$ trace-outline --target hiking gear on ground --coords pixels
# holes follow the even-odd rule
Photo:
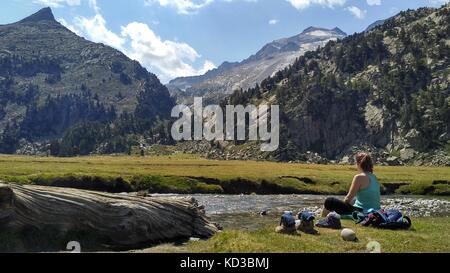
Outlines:
[[[335,212],[341,215],[350,215],[355,211],[362,211],[362,209],[360,208],[355,207],[350,204],[346,203],[343,201],[337,198],[333,197],[330,197],[325,200],[324,206],[325,208],[326,209],[331,212]]]
[[[369,185],[367,188],[359,190],[356,196],[356,200],[354,206],[361,209],[366,213],[368,213],[368,210],[371,209],[379,210],[381,207],[381,192],[380,185],[375,175],[371,173],[365,173],[369,178]]]
[[[314,228],[314,223],[315,215],[312,213],[305,211],[300,213],[299,212],[298,219],[300,219],[296,221],[296,226],[297,230],[299,230],[305,233],[314,235],[319,233]]]
[[[294,228],[295,230],[295,219],[292,213],[287,212],[282,215],[280,222],[280,226],[282,226],[286,228]]]
[[[309,221],[297,220],[298,222],[296,225],[296,229],[307,234],[314,235],[318,234],[319,233],[318,231],[314,229],[314,221]]]
[[[277,226],[275,230],[276,233],[285,234],[296,234],[301,235],[296,232],[296,228],[295,227],[291,228],[287,228],[282,226]]]
[[[364,226],[371,226],[379,228],[396,230],[399,229],[409,229],[412,224],[410,217],[404,216],[400,211],[393,209],[388,210],[377,210],[367,214],[359,213],[354,213],[353,216],[357,224],[361,224]]]
[[[315,214],[312,213],[307,211],[305,211],[298,214],[298,219],[302,221],[313,221],[315,218]]]
[[[355,211],[354,213],[353,211],[352,217],[356,224],[359,224],[365,220],[368,215],[369,214],[362,213],[364,212]]]
[[[341,219],[340,215],[334,212],[333,212],[329,214],[328,215],[326,218],[319,220],[316,226],[324,228],[339,229],[341,229]]]

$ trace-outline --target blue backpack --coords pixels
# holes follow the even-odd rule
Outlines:
[[[296,224],[294,216],[290,213],[284,213],[281,218],[280,225],[286,228],[295,228],[295,224]]]
[[[371,210],[368,214],[364,214],[360,212],[356,212],[352,215],[354,219],[357,224],[361,224],[364,226],[372,226],[378,228],[395,230],[402,229],[409,229],[412,225],[411,219],[409,217],[405,216],[398,210],[393,209],[391,210]]]

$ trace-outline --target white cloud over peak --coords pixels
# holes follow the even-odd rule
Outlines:
[[[285,0],[287,1],[293,6],[297,9],[300,10],[305,9],[313,5],[317,5],[325,7],[332,8],[336,6],[343,6],[346,2],[346,0]]]
[[[129,57],[138,61],[144,66],[157,75],[160,79],[164,83],[176,77],[199,75],[217,67],[211,61],[207,60],[197,69],[193,66],[201,57],[196,50],[186,43],[168,40],[164,40],[156,34],[148,25],[143,23],[133,22],[121,27],[121,33],[116,33],[109,29],[106,21],[100,12],[100,8],[95,0],[34,0],[34,2],[56,8],[62,7],[66,5],[71,6],[79,6],[84,1],[88,4],[91,9],[95,11],[95,16],[89,18],[81,16],[75,17],[71,23],[68,22],[62,18],[57,19],[60,23],[76,34],[94,42],[101,43],[115,48],[121,51]],[[201,4],[195,4],[191,1],[185,0],[159,0],[161,5],[174,5],[183,10],[190,11],[212,2],[214,0],[203,0]]]
[[[353,16],[359,19],[364,19],[367,13],[367,11],[366,10],[362,10],[359,8],[355,6],[350,6],[345,9],[350,12]]]
[[[123,46],[125,43],[125,39],[118,35],[113,32],[106,27],[106,22],[101,14],[96,14],[93,18],[77,17],[73,20],[75,25],[71,27],[77,32],[82,35],[89,40],[99,43],[103,43],[123,51],[124,50]]]
[[[200,69],[195,69],[191,64],[201,57],[191,46],[185,43],[180,43],[168,40],[164,40],[157,36],[154,32],[148,25],[143,23],[133,22],[122,28],[121,36],[127,39],[130,44],[130,49],[125,51],[128,56],[139,61],[146,67],[160,75],[161,79],[165,82],[176,77],[198,75],[206,73],[207,71],[216,67],[213,63],[207,60]]]
[[[73,24],[69,24],[63,19],[58,19],[60,23],[78,35],[82,36],[89,40],[111,46],[121,51],[129,57],[138,61],[144,66],[157,75],[163,83],[167,83],[171,79],[178,77],[201,75],[216,67],[211,61],[205,60],[202,66],[197,69],[193,65],[202,57],[196,50],[186,43],[168,40],[164,40],[155,33],[148,25],[143,23],[133,22],[121,27],[121,32],[118,34],[108,29],[106,21],[99,12],[94,17],[88,18],[79,16],[74,19]]]

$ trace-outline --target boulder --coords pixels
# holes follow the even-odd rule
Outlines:
[[[400,158],[403,160],[410,160],[414,158],[416,154],[416,151],[413,149],[409,148],[405,148],[401,150],[400,151]]]

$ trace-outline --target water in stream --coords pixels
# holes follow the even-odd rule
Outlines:
[[[217,222],[226,229],[256,230],[266,223],[276,224],[282,212],[288,210],[296,213],[300,211],[307,210],[312,212],[319,213],[326,196],[312,195],[191,195],[201,205],[205,207],[206,214],[213,222]],[[412,217],[437,216],[442,216],[446,217],[450,216],[450,202],[444,198],[405,196],[383,196],[382,201],[383,208],[395,208]],[[260,216],[261,211],[267,211],[267,216]]]

